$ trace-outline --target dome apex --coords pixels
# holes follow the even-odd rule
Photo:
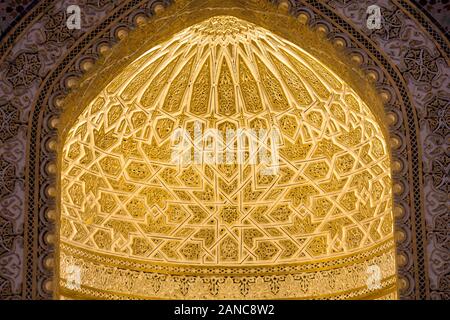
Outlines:
[[[231,37],[233,38],[237,35],[243,35],[249,33],[257,27],[253,24],[232,16],[217,16],[206,20],[189,28],[186,32],[190,32],[197,33],[203,37],[212,37],[212,39],[219,38],[223,39],[227,37]]]

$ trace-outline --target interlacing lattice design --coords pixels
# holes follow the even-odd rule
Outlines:
[[[319,62],[301,49],[264,29],[233,17],[215,17],[187,29],[141,56],[112,81],[80,116],[69,132],[63,150],[62,175],[61,242],[84,250],[155,263],[170,263],[191,266],[254,266],[309,262],[327,258],[337,258],[371,249],[393,238],[390,161],[382,131],[367,106],[346,84]],[[214,128],[226,135],[226,131],[244,128],[280,132],[278,172],[268,174],[266,164],[252,162],[252,152],[246,144],[243,160],[220,163],[207,162],[186,164],[173,163],[173,134],[177,128],[184,128],[191,139],[195,140],[194,127],[199,124],[202,132]],[[389,278],[396,272],[392,258],[383,262],[383,278]],[[354,287],[349,278],[339,289],[344,291]],[[236,137],[227,144],[232,147],[237,144]],[[275,150],[266,144],[268,154]],[[259,137],[263,149],[265,138]],[[62,270],[68,260],[62,259]],[[386,252],[394,252],[391,245]]]

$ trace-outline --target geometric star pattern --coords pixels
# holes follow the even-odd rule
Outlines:
[[[215,17],[187,29],[149,51],[130,65],[104,89],[81,114],[69,132],[64,144],[61,183],[61,241],[91,251],[138,260],[188,265],[254,265],[309,261],[342,256],[365,250],[392,237],[392,192],[389,154],[381,129],[370,110],[351,88],[313,57],[293,44],[263,29],[233,17]],[[275,174],[263,174],[264,165],[252,163],[247,153],[243,163],[207,163],[182,165],[171,163],[173,145],[172,134],[179,127],[192,134],[195,121],[201,124],[202,132],[213,127],[223,133],[228,129],[250,128],[280,131],[279,152],[279,171]]]

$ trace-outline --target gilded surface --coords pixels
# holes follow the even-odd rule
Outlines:
[[[63,288],[67,266],[78,265],[83,271],[83,290],[77,294],[92,296],[105,291],[112,295],[147,298],[265,298],[358,297],[373,294],[366,286],[368,266],[375,264],[381,268],[383,281],[377,295],[395,295],[395,268],[393,254],[390,160],[381,128],[367,106],[353,90],[335,74],[302,49],[266,30],[234,17],[215,17],[186,29],[144,54],[121,73],[84,110],[68,133],[63,150],[61,185],[61,275]],[[178,165],[171,162],[173,132],[180,127],[192,133],[196,121],[201,123],[202,130],[214,128],[224,133],[229,129],[243,128],[277,130],[281,133],[279,170],[277,174],[264,174],[265,166],[245,157],[242,162]],[[147,272],[137,270],[134,261],[161,268],[194,268],[189,277],[175,277],[175,270]],[[329,271],[314,264],[307,272],[296,270],[290,265],[305,264],[331,258],[337,265]],[[243,279],[225,267],[238,267],[253,276]],[[352,263],[345,263],[348,258],[366,252],[368,258]],[[215,276],[201,277],[194,267],[205,268]],[[90,261],[88,255],[109,256],[105,261]],[[100,274],[109,275],[118,281],[101,278]],[[278,272],[265,269],[279,266]]]

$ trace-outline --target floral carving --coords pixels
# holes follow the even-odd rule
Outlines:
[[[39,78],[39,72],[42,64],[41,63],[38,53],[32,52],[23,52],[16,57],[12,63],[10,63],[6,73],[7,78],[14,88],[21,87],[29,87],[35,80]]]

